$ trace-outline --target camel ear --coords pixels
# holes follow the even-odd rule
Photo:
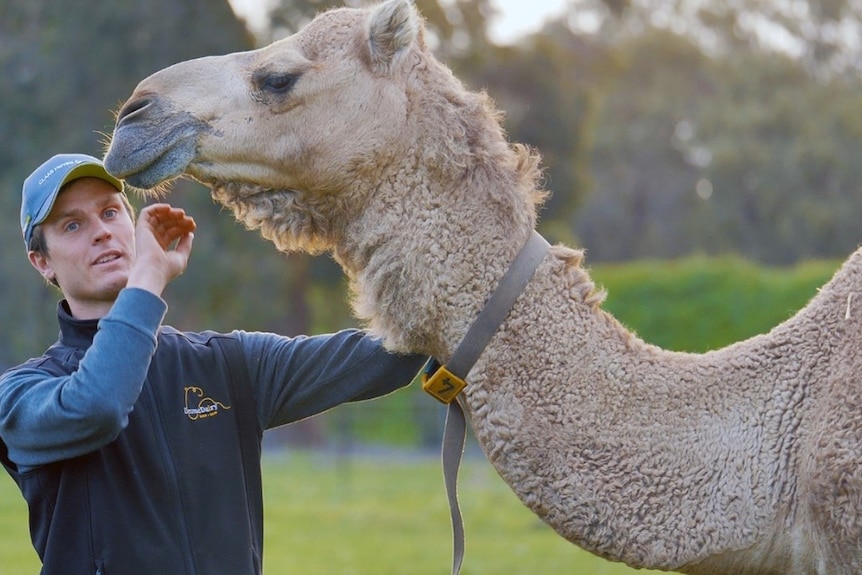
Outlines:
[[[410,0],[389,0],[376,6],[371,12],[368,23],[369,27],[369,46],[371,65],[380,72],[389,69],[395,59],[409,48],[416,38],[419,32],[419,18]]]

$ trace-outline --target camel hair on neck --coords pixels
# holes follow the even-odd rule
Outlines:
[[[704,354],[672,352],[645,343],[600,308],[603,298],[582,266],[583,252],[557,244],[549,253],[470,373],[462,398],[476,437],[489,461],[522,502],[565,539],[595,554],[636,567],[700,574],[860,574],[862,567],[862,252],[855,253],[803,310],[768,333]],[[537,152],[507,141],[490,98],[470,91],[433,57],[424,42],[423,21],[409,0],[390,0],[367,8],[327,10],[294,35],[260,49],[181,62],[143,80],[120,111],[105,160],[107,169],[136,188],[151,189],[184,174],[201,182],[250,229],[257,229],[284,252],[332,253],[350,279],[354,311],[394,351],[424,353],[446,362],[534,227],[542,200]]]

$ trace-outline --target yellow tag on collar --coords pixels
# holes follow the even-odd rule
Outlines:
[[[432,375],[423,374],[423,381],[422,386],[423,390],[445,404],[451,403],[462,390],[467,386],[464,380],[453,374],[444,366],[440,366]]]

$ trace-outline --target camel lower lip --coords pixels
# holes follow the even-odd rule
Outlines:
[[[177,124],[160,137],[154,137],[151,132],[152,126],[143,114],[128,118],[117,126],[104,162],[106,170],[116,177],[123,179],[137,189],[151,189],[166,181],[180,176],[195,157],[197,133],[205,129],[202,123],[196,120],[188,113],[174,115]]]

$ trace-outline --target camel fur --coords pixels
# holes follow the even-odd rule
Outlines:
[[[522,502],[567,540],[602,557],[637,567],[706,575],[858,575],[862,570],[862,253],[856,252],[803,310],[768,333],[704,354],[670,352],[642,341],[601,308],[603,297],[584,268],[582,251],[555,245],[471,372],[462,399],[484,454]],[[285,252],[332,253],[351,281],[355,313],[396,352],[413,351],[447,361],[533,228],[542,199],[538,154],[507,140],[489,97],[468,90],[425,47],[422,19],[408,0],[390,0],[369,8],[325,11],[295,35],[258,50],[181,62],[142,80],[120,112],[105,161],[109,171],[136,187],[150,189],[185,173],[209,186],[215,199]]]

